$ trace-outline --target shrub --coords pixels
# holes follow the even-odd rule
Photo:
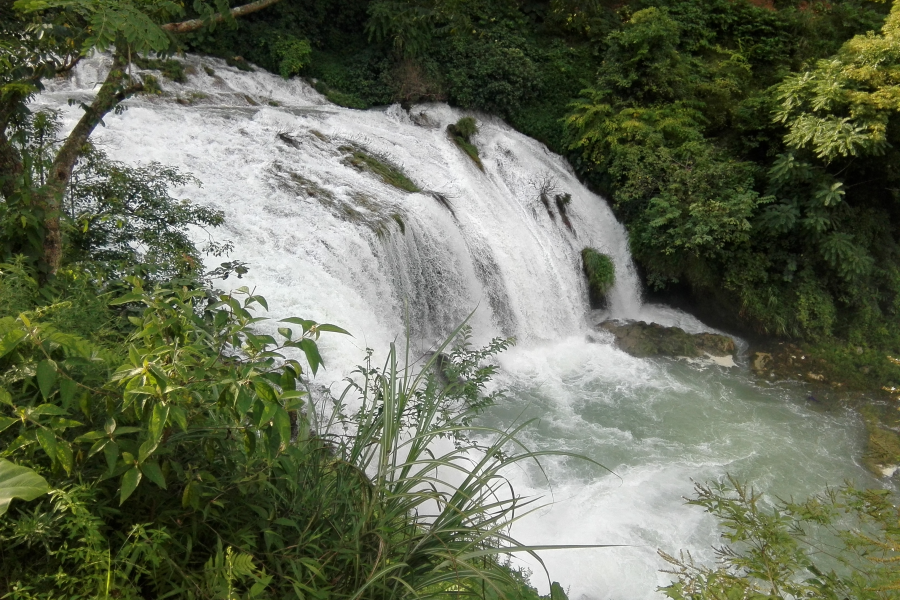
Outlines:
[[[687,503],[701,507],[719,520],[726,545],[716,548],[717,564],[713,566],[696,565],[688,554],[677,557],[659,552],[674,567],[669,573],[676,576],[676,581],[660,590],[673,600],[704,598],[895,598],[900,579],[895,565],[898,559],[897,505],[889,490],[858,490],[846,487],[798,502],[777,500],[770,509],[758,493],[729,477],[727,482],[695,486],[696,496]]]
[[[477,121],[472,117],[462,117],[454,124],[448,125],[447,131],[451,138],[460,149],[475,162],[479,169],[484,170],[477,147],[472,144],[470,138],[478,132]]]
[[[484,362],[511,343],[499,338],[481,350],[470,347],[467,327],[455,331],[421,368],[399,362],[404,354],[391,347],[383,367],[373,365],[370,356],[340,396],[312,397],[307,377],[323,365],[315,342],[321,333],[346,333],[338,327],[296,318],[283,319],[276,336],[259,334],[253,312],[266,302],[245,288],[207,300],[210,290],[182,288],[147,290],[135,278],[133,291],[115,302],[134,310],[124,358],[44,323],[38,315],[0,318],[0,365],[5,373],[0,409],[0,441],[5,459],[45,477],[51,493],[17,493],[0,523],[0,586],[14,598],[179,596],[188,597],[305,598],[311,590],[336,598],[388,599],[452,590],[457,593],[524,589],[509,568],[500,568],[497,554],[518,549],[506,529],[531,503],[507,494],[501,471],[513,463],[535,459],[509,432],[493,432],[497,440],[486,444],[467,438],[472,418],[501,395],[484,391],[495,368]],[[455,441],[450,450],[434,452],[439,437]],[[9,502],[4,476],[0,476],[0,501]],[[461,483],[446,486],[448,473],[457,473]],[[290,349],[305,357],[305,365],[285,354]],[[479,426],[479,440],[491,431]]]

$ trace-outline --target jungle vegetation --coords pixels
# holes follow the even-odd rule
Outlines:
[[[176,53],[186,50],[215,54],[244,69],[250,62],[284,76],[306,76],[333,101],[352,108],[436,100],[500,116],[567,157],[588,183],[607,196],[630,232],[633,250],[650,290],[686,291],[735,327],[805,340],[854,367],[855,347],[882,358],[873,375],[887,385],[900,377],[888,354],[900,351],[900,256],[898,250],[900,3],[788,0],[286,0],[173,2],[165,0],[2,0],[0,6],[0,588],[8,598],[386,598],[466,595],[486,598],[535,595],[497,556],[518,548],[506,526],[528,509],[515,495],[502,494],[501,465],[537,457],[515,445],[515,432],[494,432],[497,441],[484,447],[470,438],[473,418],[496,397],[484,394],[492,357],[511,341],[472,349],[464,326],[440,346],[449,359],[412,368],[395,347],[381,366],[364,359],[356,378],[338,397],[312,395],[308,378],[320,368],[319,335],[347,335],[340,327],[293,317],[260,333],[265,299],[245,288],[223,293],[208,280],[245,273],[245,266],[233,260],[207,272],[202,259],[227,253],[227,241],[197,247],[186,233],[188,225],[216,229],[223,215],[175,201],[167,192],[191,176],[160,164],[131,166],[111,161],[89,143],[92,131],[131,94],[158,92],[157,80],[128,70],[131,61],[159,61],[164,76],[178,77]],[[696,567],[688,558],[670,557],[677,581],[664,591],[672,598],[793,597],[889,597],[895,590],[896,507],[882,496],[850,490],[769,511],[735,481],[731,488],[699,488],[696,503],[720,517],[739,548],[723,549],[721,568]],[[28,102],[48,78],[64,74],[94,49],[110,53],[108,75],[73,131],[62,137],[53,114],[31,112]],[[835,528],[845,546],[837,552],[852,573],[873,573],[856,579],[819,564],[802,544],[807,525]],[[436,469],[461,473],[460,486],[441,486]],[[451,439],[454,448],[436,457],[428,453],[435,438]],[[450,134],[465,143],[478,134],[460,122]],[[863,521],[863,538],[845,533],[849,518]],[[599,283],[604,266],[586,255]],[[473,463],[465,451],[477,447],[484,459]]]

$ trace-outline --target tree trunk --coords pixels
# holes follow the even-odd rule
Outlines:
[[[228,14],[233,18],[240,17],[258,11],[282,1],[280,0],[259,0],[231,9]],[[177,23],[169,23],[162,26],[162,29],[174,33],[186,33],[198,30],[209,22],[202,19],[193,19]],[[226,15],[222,13],[218,13],[212,17],[212,22],[218,23],[226,19]]]
[[[116,54],[111,68],[96,97],[60,148],[52,164],[47,184],[39,194],[37,205],[43,211],[45,228],[43,250],[43,258],[51,275],[58,270],[62,256],[62,242],[60,226],[60,219],[62,211],[62,201],[68,188],[75,165],[79,156],[93,131],[106,115],[122,101],[144,88],[140,82],[129,82],[124,69],[126,65],[120,56]]]

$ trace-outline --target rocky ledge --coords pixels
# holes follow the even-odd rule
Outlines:
[[[640,321],[606,321],[599,324],[599,328],[611,332],[615,337],[617,346],[626,353],[638,357],[649,357],[658,356],[695,358],[707,357],[724,366],[734,365],[732,358],[735,352],[734,340],[728,336],[709,333],[691,334],[678,327],[668,327],[657,324]]]

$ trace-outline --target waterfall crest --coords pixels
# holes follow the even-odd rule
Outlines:
[[[627,236],[604,200],[583,187],[563,159],[495,118],[479,116],[479,132],[474,138],[484,165],[484,172],[450,140],[445,127],[466,114],[442,104],[357,111],[331,106],[304,81],[287,81],[265,72],[243,73],[215,59],[186,57],[186,83],[164,82],[164,96],[131,98],[123,115],[109,117],[93,139],[116,159],[176,165],[194,174],[203,185],[178,191],[193,201],[225,210],[228,231],[218,235],[235,241],[234,256],[251,264],[250,282],[259,286],[276,311],[338,322],[350,331],[386,339],[401,332],[408,312],[410,326],[423,338],[444,335],[477,308],[472,323],[478,334],[515,336],[522,341],[555,339],[583,330],[588,304],[579,251],[589,245],[609,255],[615,263],[617,283],[609,295],[609,315],[620,318],[636,317],[641,306],[638,280],[628,250]],[[89,98],[106,64],[102,56],[82,63],[68,80],[51,83],[37,103],[61,108],[69,98]],[[409,193],[386,183],[353,158],[357,151],[400,170],[422,191]],[[553,198],[566,194],[571,195],[563,216]],[[78,109],[62,108],[66,124],[78,117]]]

